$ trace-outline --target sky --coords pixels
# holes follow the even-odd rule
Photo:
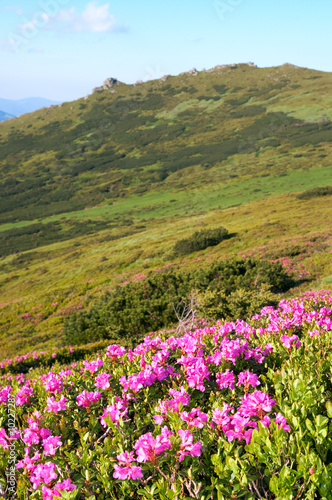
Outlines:
[[[139,0],[88,1],[84,0],[14,0],[0,0],[0,97],[7,99],[20,99],[28,97],[42,97],[58,101],[70,101],[87,95],[107,78],[112,77],[126,83],[156,79],[165,74],[177,75],[194,67],[199,70],[206,69],[222,64],[253,62],[260,67],[276,66],[287,62],[300,66],[325,71],[332,71],[331,49],[332,45],[332,0]]]

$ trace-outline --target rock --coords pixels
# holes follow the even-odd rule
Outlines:
[[[111,89],[114,85],[118,83],[118,80],[115,78],[107,78],[103,83],[103,85],[98,87],[95,87],[92,91],[92,93],[99,92],[105,90]]]
[[[92,90],[92,93],[98,92],[103,90],[105,89],[101,86],[102,87],[97,87]]]
[[[159,79],[163,82],[167,81],[170,76],[171,75],[164,75]]]
[[[246,64],[251,67],[256,67],[257,69],[257,65],[255,63],[251,62],[247,62]]]
[[[103,87],[101,87],[105,90],[112,88],[117,82],[117,79],[115,78],[107,78],[103,83]]]
[[[209,72],[214,72],[222,69],[227,68],[227,65],[218,65],[206,71]]]
[[[199,72],[195,69],[197,68],[192,68],[192,69],[188,71],[188,74],[195,75],[199,74],[197,73]]]
[[[143,84],[143,81],[142,80],[138,80],[138,82],[137,80],[135,84],[134,82],[134,86],[141,84]]]

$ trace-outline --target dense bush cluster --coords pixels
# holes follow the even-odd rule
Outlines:
[[[173,250],[176,255],[184,255],[189,254],[193,252],[203,250],[211,246],[216,246],[224,240],[230,236],[227,229],[223,227],[213,229],[204,229],[196,232],[188,238],[177,241],[175,245]]]
[[[141,281],[117,286],[115,290],[106,294],[88,310],[76,312],[65,319],[64,330],[67,342],[79,344],[107,338],[124,337],[135,339],[139,335],[171,325],[178,320],[175,307],[180,315],[186,304],[191,293],[195,290],[199,295],[198,300],[203,315],[210,317],[233,317],[237,315],[244,318],[257,311],[264,305],[273,304],[276,300],[275,293],[287,290],[293,283],[280,264],[261,261],[245,260],[240,259],[232,261],[221,261],[201,268],[197,271],[179,272],[170,270],[164,273],[153,274]]]
[[[105,221],[97,221],[87,220],[83,222],[75,220],[67,220],[65,228],[63,223],[56,221],[45,224],[41,223],[32,224],[28,226],[18,227],[7,230],[0,233],[0,257],[32,249],[51,244],[55,242],[63,241],[85,235],[91,234],[108,228],[112,225]]]
[[[308,199],[325,196],[330,195],[332,195],[332,186],[325,186],[323,187],[318,187],[306,190],[299,194],[297,196],[298,199]]]
[[[332,352],[332,297],[324,290],[287,301],[283,300],[277,308],[266,307],[248,321],[218,322],[211,326],[201,325],[181,336],[163,332],[146,337],[135,349],[126,349],[116,344],[109,345],[104,355],[65,366],[56,365],[51,371],[37,369],[27,375],[3,376],[0,385],[0,487],[6,498],[45,500],[110,500],[187,500],[191,499],[220,500],[240,499],[247,500],[330,500],[332,488],[332,391],[331,374]]]

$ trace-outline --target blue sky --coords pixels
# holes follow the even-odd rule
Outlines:
[[[2,0],[0,4],[0,97],[10,99],[40,96],[60,101],[76,99],[90,93],[93,87],[100,85],[108,77],[115,77],[127,83],[158,78],[164,74],[177,74],[195,67],[199,70],[223,64],[253,61],[260,67],[274,66],[289,62],[297,65],[325,71],[332,71],[331,44],[332,1],[328,0],[171,0],[164,1],[134,0],[93,1],[79,0],[12,0]]]

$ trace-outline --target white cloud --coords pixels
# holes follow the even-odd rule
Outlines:
[[[42,27],[49,22],[50,17],[45,13],[40,13],[39,18],[35,17],[31,20],[19,25],[19,30],[23,33],[27,31],[29,31],[34,32],[37,28]]]
[[[58,21],[68,25],[68,28],[74,31],[79,32],[87,31],[95,33],[109,32],[115,29],[115,18],[109,11],[109,4],[98,5],[96,1],[92,1],[87,4],[85,9],[81,14],[76,12],[74,6],[69,9],[62,9],[55,19]]]

